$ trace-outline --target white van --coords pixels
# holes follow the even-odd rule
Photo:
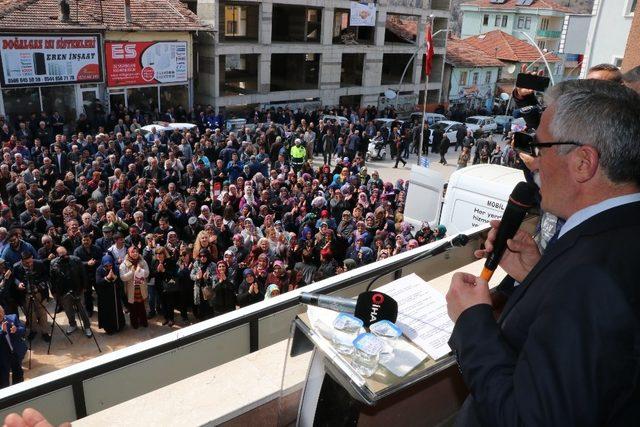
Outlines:
[[[451,176],[444,195],[445,180],[442,174],[434,170],[415,165],[412,168],[404,215],[405,220],[413,225],[417,231],[423,222],[428,222],[432,227],[439,224],[446,225],[448,234],[455,234],[486,225],[491,220],[501,218],[511,193],[518,182],[525,180],[523,171],[498,165],[482,164],[467,167],[454,172]]]

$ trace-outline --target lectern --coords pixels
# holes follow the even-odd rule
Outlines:
[[[293,358],[311,354],[306,380],[299,401],[296,425],[303,427],[314,426],[435,426],[452,419],[468,393],[457,368],[454,357],[450,355],[436,361],[428,357],[403,377],[397,377],[381,365],[372,377],[364,378],[352,367],[350,357],[337,352],[329,341],[311,327],[306,313],[295,318],[292,325],[287,357]],[[284,373],[286,378],[288,364],[286,361]]]

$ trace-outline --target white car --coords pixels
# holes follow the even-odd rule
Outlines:
[[[467,118],[465,123],[468,130],[474,132],[482,126],[484,133],[493,133],[497,131],[498,125],[493,117],[485,116],[472,116]]]
[[[173,130],[177,129],[181,131],[184,130],[191,130],[198,127],[197,125],[189,123],[180,123],[158,122],[154,122],[154,124],[143,126],[141,129],[143,136],[151,132],[155,128],[157,132],[165,131],[166,132],[173,132]]]
[[[334,121],[338,122],[340,126],[348,126],[349,124],[349,119],[343,116],[333,115],[322,115],[319,119],[326,123]]]
[[[443,120],[447,120],[446,116],[436,113],[424,113],[424,121],[430,126],[438,122]],[[421,114],[423,113],[415,112],[411,114],[410,119],[411,122],[419,122]]]
[[[431,131],[430,132],[430,136],[429,141],[432,142],[433,138],[433,131],[438,128],[442,130],[444,134],[448,137],[452,144],[455,144],[456,140],[456,134],[459,129],[464,126],[464,124],[456,121],[442,120],[435,124],[430,127]]]

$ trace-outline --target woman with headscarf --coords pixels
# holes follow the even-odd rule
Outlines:
[[[125,319],[122,306],[123,296],[123,284],[119,276],[118,266],[114,264],[113,258],[108,255],[102,256],[102,261],[96,272],[96,290],[98,297],[98,326],[104,330],[109,336],[123,329],[125,325]]]
[[[211,286],[211,277],[215,272],[215,264],[211,262],[209,251],[204,249],[199,252],[197,259],[193,263],[190,275],[191,279],[194,283],[193,301],[194,303],[194,313],[197,319],[203,320],[211,316],[211,307],[209,302],[213,296],[213,290]]]
[[[129,308],[131,326],[136,329],[140,326],[148,327],[147,317],[147,313],[145,309],[145,302],[148,297],[147,279],[149,275],[149,266],[139,253],[137,247],[131,245],[124,260],[119,269],[120,273],[120,277],[124,284]]]
[[[165,247],[160,246],[155,249],[154,258],[152,259],[150,276],[155,278],[155,285],[161,296],[163,312],[165,320],[162,325],[174,326],[174,312],[178,296],[179,289],[176,281],[177,271],[177,267],[175,261],[170,257],[168,252]]]
[[[442,239],[446,237],[446,233],[447,231],[446,226],[445,226],[441,224],[437,226],[438,227],[434,230],[433,237],[433,241],[437,241]]]
[[[264,289],[261,290],[254,273],[252,269],[247,268],[243,272],[243,276],[244,278],[238,289],[237,302],[240,307],[244,307],[254,303],[261,302],[264,298]]]
[[[245,218],[244,223],[244,227],[240,233],[243,239],[245,248],[250,249],[257,243],[259,239],[263,237],[262,233],[259,228],[255,226],[251,218]]]
[[[281,292],[277,284],[271,284],[267,286],[265,293],[265,298],[263,299],[267,300],[277,296],[281,294]]]
[[[274,284],[278,286],[280,293],[285,293],[289,291],[290,278],[290,274],[284,267],[284,263],[280,260],[276,260],[273,264],[273,271],[267,276],[266,282],[270,284]]]
[[[351,235],[355,229],[355,225],[351,217],[351,214],[349,210],[344,210],[342,213],[341,220],[337,228],[337,237],[343,239],[348,239]]]
[[[366,193],[364,192],[359,192],[357,198],[357,203],[365,210],[363,211],[368,211],[370,206],[370,203]]]
[[[192,253],[187,246],[183,244],[180,249],[179,259],[177,265],[177,279],[179,290],[179,300],[180,302],[179,307],[182,320],[187,322],[188,318],[188,310],[193,304],[193,294],[194,282],[191,280],[190,275],[192,267]]]
[[[216,270],[211,281],[214,294],[211,304],[213,311],[213,316],[217,316],[229,312],[234,311],[236,307],[236,295],[232,279],[229,275],[228,267],[226,261],[219,261],[216,265]]]

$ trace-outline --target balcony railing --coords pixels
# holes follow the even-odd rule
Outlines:
[[[537,30],[537,36],[543,38],[560,38],[562,33],[562,31],[558,30]]]

